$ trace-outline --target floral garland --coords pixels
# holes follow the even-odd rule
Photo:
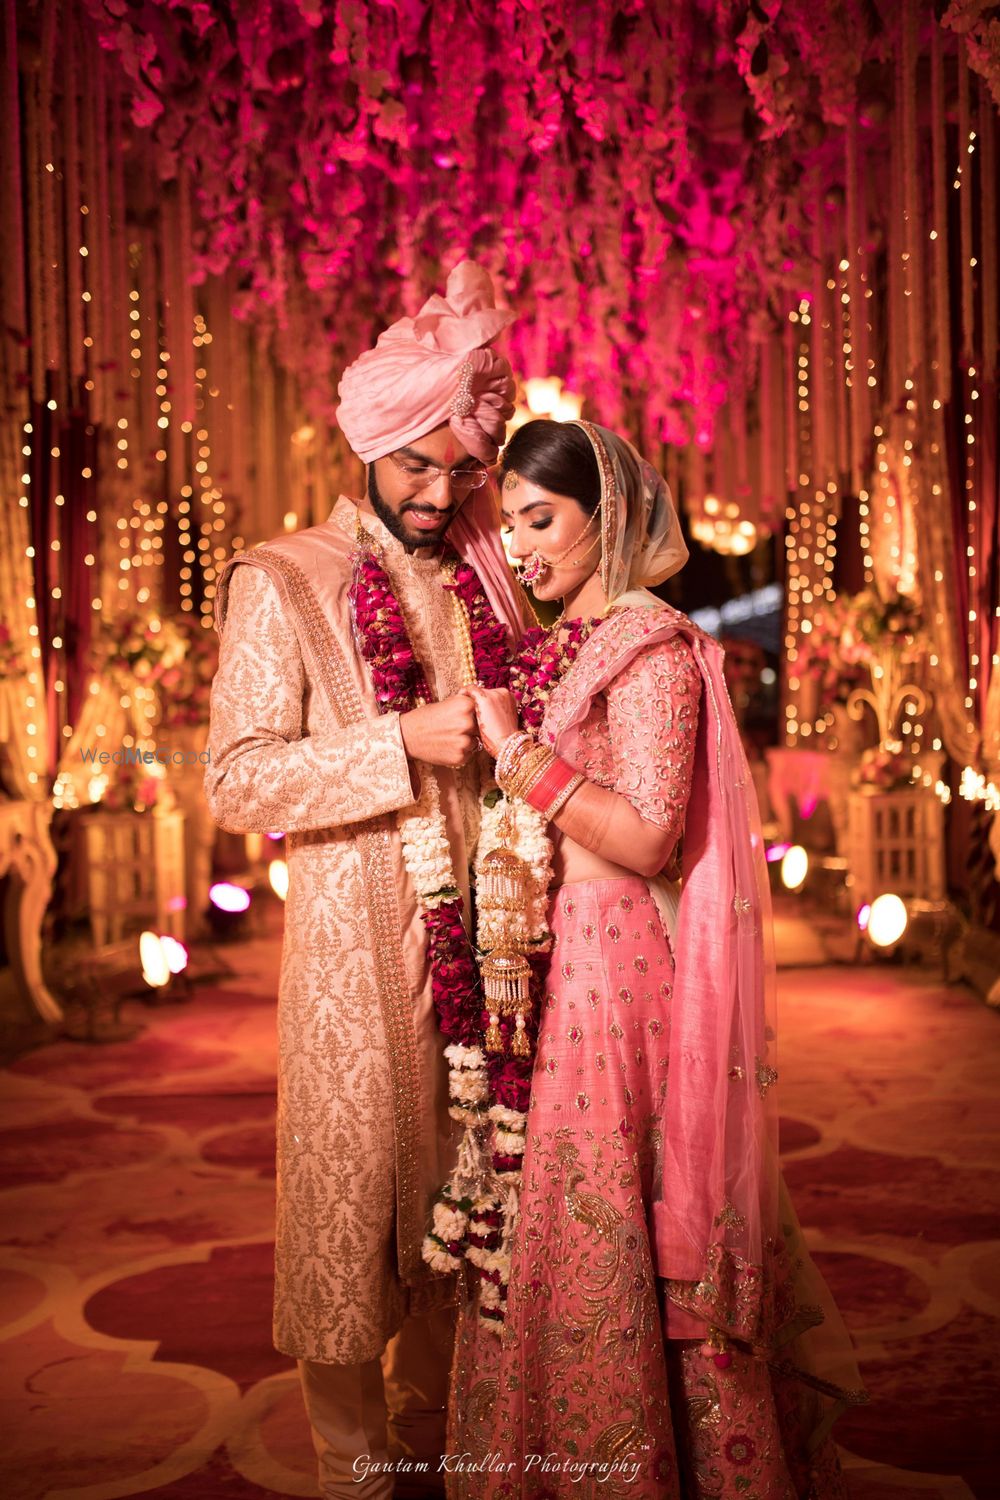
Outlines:
[[[462,920],[463,904],[453,870],[436,777],[429,765],[418,766],[421,790],[414,813],[398,819],[404,862],[413,883],[428,939],[433,1000],[441,1029],[448,1041],[464,1048],[474,1044],[478,1034],[478,974]],[[349,596],[360,653],[368,663],[380,712],[405,712],[432,699],[429,684],[410,642],[403,614],[389,577],[365,535],[357,553]],[[477,632],[479,648],[473,643],[476,669],[495,679],[506,672],[506,650],[501,660],[493,659],[494,636],[481,628]],[[489,606],[480,583],[481,600],[473,601],[478,623]]]
[[[483,1044],[485,1017],[476,961],[462,921],[463,905],[454,872],[436,777],[431,766],[419,765],[421,791],[413,813],[398,819],[404,862],[413,884],[428,940],[433,1002],[448,1046],[450,1116],[465,1126],[456,1171],[435,1200],[432,1229],[424,1241],[424,1258],[436,1271],[455,1272],[466,1257],[480,1270],[480,1317],[492,1327],[502,1320],[523,1151],[533,1057],[487,1056]],[[404,712],[432,698],[426,676],[415,655],[393,586],[367,535],[361,530],[349,597],[359,650],[369,666],[380,712]],[[510,672],[505,629],[494,614],[475,569],[458,559],[447,565],[451,576],[444,586],[456,594],[468,629],[469,668],[483,687],[505,686]],[[550,852],[543,819],[531,809],[518,807],[515,853],[530,869],[534,895],[516,938],[537,953],[546,940],[545,897],[551,877]],[[485,795],[476,869],[501,840],[502,795],[495,786]],[[477,935],[481,948],[497,941],[489,919],[481,917]],[[535,970],[532,989],[537,1011],[539,976]]]
[[[410,643],[402,612],[388,576],[375,554],[365,546],[360,549],[355,559],[353,580],[349,595],[356,637],[362,655],[369,665],[380,712],[406,712],[418,704],[431,702],[431,691]]]
[[[576,658],[583,644],[599,623],[599,619],[572,619],[548,628],[535,627],[526,632],[517,656],[510,670],[510,689],[518,705],[520,716],[525,728],[535,730],[541,725],[551,693]]]
[[[501,1019],[504,1049],[488,1056],[481,1044],[465,1050],[449,1046],[451,1115],[466,1126],[455,1172],[435,1199],[431,1228],[424,1242],[424,1257],[435,1270],[456,1273],[465,1257],[480,1271],[479,1318],[498,1332],[504,1317],[519,1196],[542,983],[542,967],[551,936],[547,926],[547,895],[552,876],[551,847],[541,815],[524,803],[510,804],[495,785],[484,795],[475,871],[479,889],[488,855],[503,847],[526,865],[531,877],[531,900],[523,911],[504,913],[503,917],[479,907],[476,945],[483,956],[504,942],[530,954],[532,1004],[526,1032],[530,1044],[526,1056],[514,1055],[508,1047],[513,1021]],[[487,1015],[480,1009],[480,1038]],[[513,838],[507,821],[515,822]]]
[[[453,1116],[467,1124],[456,1171],[435,1202],[432,1227],[423,1247],[426,1260],[437,1270],[454,1272],[467,1257],[480,1272],[479,1318],[498,1332],[504,1319],[523,1160],[545,957],[551,938],[547,926],[548,889],[551,883],[551,848],[543,817],[523,802],[509,803],[496,787],[484,799],[476,862],[477,889],[489,854],[504,846],[524,862],[531,874],[532,895],[524,911],[495,915],[480,905],[476,945],[484,956],[503,941],[530,955],[532,1004],[527,1024],[528,1054],[519,1058],[509,1048],[511,1021],[500,1020],[505,1045],[500,1053],[487,1055],[482,1048],[453,1057]],[[509,685],[526,728],[538,729],[550,697],[600,619],[575,619],[528,630],[509,672]],[[483,1162],[486,1132],[490,1130],[492,1150],[487,1171]],[[507,825],[511,817],[517,832],[512,842]]]
[[[509,686],[510,663],[505,628],[490,606],[481,582],[474,568],[460,558],[453,565],[452,582],[443,586],[452,590],[464,607],[478,682],[484,689]]]

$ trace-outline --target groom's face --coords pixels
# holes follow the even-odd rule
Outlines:
[[[465,449],[447,423],[410,444],[368,465],[367,495],[373,510],[389,531],[409,550],[437,545],[471,491],[471,478],[481,473],[483,465]]]

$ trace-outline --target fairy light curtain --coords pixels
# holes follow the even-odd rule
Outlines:
[[[680,478],[694,530],[738,553],[769,531],[785,532],[788,568],[786,735],[793,744],[817,735],[796,676],[796,657],[814,612],[830,599],[847,495],[857,498],[868,577],[916,591],[934,628],[941,734],[952,756],[989,781],[997,768],[996,425],[996,120],[1000,71],[990,18],[975,0],[954,0],[939,18],[928,0],[649,5],[632,0],[569,4],[378,3],[139,0],[128,7],[5,0],[1,190],[10,253],[2,260],[3,465],[5,629],[28,669],[2,689],[20,721],[24,781],[40,788],[64,749],[124,707],[83,671],[88,627],[145,603],[208,620],[218,563],[232,547],[324,515],[345,457],[331,426],[336,372],[463,253],[484,259],[521,315],[510,342],[523,374],[558,376],[600,420],[686,452]]]
[[[306,525],[325,511],[331,455],[326,424],[314,423],[293,464],[290,440],[302,407],[294,374],[276,364],[271,334],[232,317],[238,277],[235,267],[210,276],[196,263],[191,178],[182,163],[166,182],[158,148],[133,121],[128,81],[83,8],[53,0],[31,7],[4,0],[2,97],[5,144],[0,170],[6,248],[0,269],[3,316],[0,363],[4,417],[0,442],[0,725],[11,792],[42,797],[61,767],[74,766],[81,746],[115,746],[151,729],[154,702],[140,684],[131,689],[100,671],[99,637],[136,615],[190,616],[210,635],[215,582],[221,562],[232,550],[281,528],[287,515]]]

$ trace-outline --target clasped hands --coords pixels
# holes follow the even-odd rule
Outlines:
[[[440,702],[425,704],[400,715],[400,726],[405,750],[410,758],[432,765],[455,768],[462,766],[480,746],[494,756],[505,739],[519,729],[516,706],[509,690],[469,687]]]

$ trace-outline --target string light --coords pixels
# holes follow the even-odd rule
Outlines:
[[[804,682],[798,671],[800,642],[812,632],[815,607],[834,602],[833,576],[836,554],[839,495],[837,485],[830,480],[824,489],[815,484],[810,471],[815,466],[813,453],[811,340],[808,331],[814,318],[808,298],[801,298],[797,307],[789,312],[788,319],[799,331],[793,372],[795,407],[798,417],[802,468],[798,475],[798,496],[786,509],[787,530],[785,539],[787,584],[786,631],[784,639],[788,695],[785,711],[785,733],[788,744],[811,737],[827,725],[827,714],[817,721],[801,713],[799,698]]]
[[[968,728],[971,734],[975,733],[973,718],[980,666],[980,657],[977,644],[978,628],[978,611],[976,605],[978,591],[976,557],[977,549],[978,514],[974,491],[975,479],[975,437],[972,412],[966,412],[965,421],[969,428],[966,434],[965,455],[965,485],[967,508],[967,567],[969,607],[968,612],[968,647],[969,667],[965,706],[968,711]],[[975,384],[970,384],[969,391],[972,401],[978,400],[979,392]],[[968,378],[971,383],[977,379],[976,366],[969,365]],[[974,131],[970,136],[970,153],[973,148],[974,136]]]
[[[707,494],[702,501],[702,513],[691,519],[691,534],[700,543],[724,555],[740,556],[749,554],[755,547],[757,540],[757,529],[753,522],[741,515],[739,504],[731,501],[724,503],[715,495]],[[295,530],[299,521],[294,512],[289,512],[285,519],[285,530]]]
[[[197,561],[202,575],[200,618],[203,627],[209,629],[213,626],[215,596],[220,562],[227,553],[224,548],[213,548],[213,543],[219,543],[227,528],[226,506],[222,491],[212,476],[212,448],[205,415],[194,434],[197,445],[194,469],[200,491],[200,515],[198,521]],[[206,354],[202,354],[201,361],[195,368],[195,410],[204,413],[215,388],[210,393],[207,387],[209,376]],[[193,346],[200,351],[212,346],[212,335],[201,312],[194,315]],[[194,612],[190,585],[186,579],[182,589],[182,607]],[[185,532],[185,545],[189,551],[193,528],[189,525]],[[185,551],[185,561],[195,562],[195,557],[188,558]]]
[[[24,683],[25,728],[29,741],[26,747],[26,755],[31,763],[27,772],[29,784],[37,785],[40,779],[37,763],[39,758],[37,741],[41,740],[42,721],[38,715],[39,703],[45,698],[39,669],[41,657],[36,601],[33,590],[25,596],[25,606],[30,622],[27,628],[30,644],[28,653],[30,660]],[[22,453],[27,471],[33,452],[33,424],[29,420],[22,425]],[[24,548],[26,559],[35,560],[35,548],[29,543]],[[27,493],[19,496],[19,506],[25,509],[28,505]],[[26,487],[31,483],[31,475],[26,472],[20,476]]]

